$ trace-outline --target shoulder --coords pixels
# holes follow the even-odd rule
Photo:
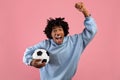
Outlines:
[[[69,40],[74,41],[82,39],[81,33],[78,34],[70,35],[68,37]]]
[[[44,40],[39,43],[40,45],[45,47],[49,45],[50,45],[51,41],[50,43],[50,39],[46,39]]]

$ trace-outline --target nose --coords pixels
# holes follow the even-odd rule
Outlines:
[[[60,36],[61,35],[57,33],[56,36]]]
[[[60,35],[60,31],[56,31],[55,35],[59,36]]]

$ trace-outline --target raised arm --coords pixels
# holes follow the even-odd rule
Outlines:
[[[79,2],[75,4],[75,8],[81,12],[82,12],[85,17],[85,21],[84,22],[85,28],[81,34],[82,36],[84,47],[90,42],[95,35],[97,31],[97,28],[95,20],[94,20],[88,11],[83,2]]]

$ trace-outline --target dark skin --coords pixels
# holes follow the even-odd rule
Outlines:
[[[82,12],[85,17],[91,16],[90,15],[83,2],[79,2],[75,4],[75,8],[77,9],[81,12]]]
[[[79,2],[75,4],[75,8],[82,13],[83,13],[84,17],[86,17],[90,16],[90,15],[83,2]],[[39,59],[33,59],[30,64],[32,66],[36,68],[41,68],[45,66],[46,65],[45,62],[44,62],[40,64],[39,61],[42,61]]]
[[[42,60],[38,59],[33,59],[30,64],[32,66],[36,68],[43,68],[41,67],[45,66],[45,62],[44,62],[41,64],[38,63]]]

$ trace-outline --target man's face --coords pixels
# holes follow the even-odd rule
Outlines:
[[[56,26],[52,28],[51,36],[52,36],[54,42],[59,45],[62,44],[64,37],[64,32],[62,27],[60,26]]]

